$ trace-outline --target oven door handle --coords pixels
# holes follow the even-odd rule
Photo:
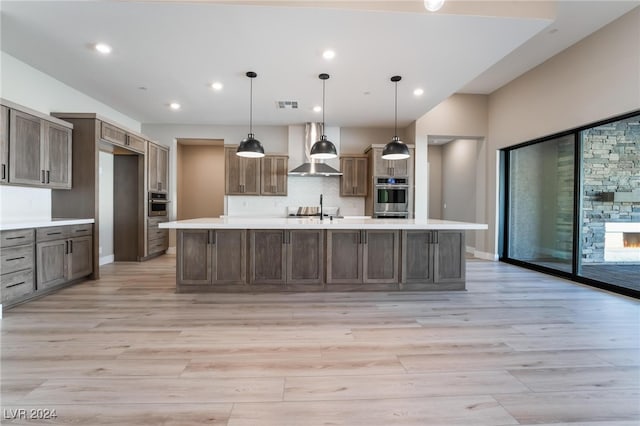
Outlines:
[[[404,184],[400,185],[375,185],[375,188],[378,189],[405,189],[409,188],[409,185],[405,185]]]
[[[152,199],[148,201],[150,202],[148,203],[155,204],[167,204],[171,202],[168,200],[160,200]]]

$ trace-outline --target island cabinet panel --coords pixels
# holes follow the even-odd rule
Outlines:
[[[465,245],[465,235],[463,231],[433,231],[435,241],[435,264],[434,279],[436,282],[443,283],[451,282],[460,283],[465,281],[465,272],[466,268],[465,255],[466,248]]]
[[[250,281],[251,284],[272,284],[284,286],[286,278],[286,253],[285,240],[286,230],[250,230],[250,255],[249,259]]]
[[[363,230],[328,230],[326,235],[327,241],[327,284],[354,284],[361,283],[363,279],[362,254],[363,248],[361,243]]]
[[[323,266],[324,246],[324,230],[287,230],[285,236],[285,241],[287,253],[287,283],[314,284],[322,284],[324,280]]]
[[[434,254],[433,233],[430,231],[402,231],[402,277],[401,281],[404,283],[433,283],[434,279]]]
[[[194,286],[214,286],[224,284],[243,285],[246,281],[246,230],[179,230],[177,236],[177,265],[176,272],[178,285]]]
[[[363,233],[364,238],[363,245],[363,282],[368,283],[397,283],[399,279],[399,231],[391,230],[368,230]]]
[[[177,280],[179,284],[191,284],[206,285],[211,283],[211,248],[209,230],[179,230],[177,237],[177,252],[178,256],[177,261]]]

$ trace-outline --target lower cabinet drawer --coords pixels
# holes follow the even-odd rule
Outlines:
[[[166,229],[160,229],[156,227],[149,227],[148,230],[148,241],[154,240],[156,239],[168,237],[168,230]]]
[[[53,227],[45,227],[36,229],[36,238],[38,242],[64,239],[68,238],[69,228],[71,227],[65,226],[57,226]]]
[[[87,224],[83,225],[73,225],[68,227],[68,236],[72,238],[75,237],[92,235],[93,233],[93,225],[91,224]]]
[[[148,241],[148,254],[152,254],[160,252],[166,250],[168,247],[168,236],[166,237],[160,238]]]
[[[4,274],[0,277],[1,284],[0,291],[2,304],[7,303],[32,293],[35,291],[34,280],[34,275],[33,268],[29,270],[26,270],[17,272]]]
[[[30,244],[34,242],[34,229],[22,229],[18,230],[9,230],[0,232],[0,247],[4,248],[14,246],[21,245]]]
[[[0,252],[0,271],[4,274],[27,269],[33,269],[34,265],[34,249],[33,245],[29,245],[25,246],[3,248]]]

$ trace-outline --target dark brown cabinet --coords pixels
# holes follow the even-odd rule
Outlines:
[[[225,195],[260,195],[261,167],[261,158],[245,158],[236,155],[236,147],[226,146],[225,149]]]
[[[8,182],[11,183],[59,189],[70,189],[72,184],[71,172],[72,168],[71,151],[72,147],[71,128],[63,125],[47,121],[33,115],[14,109],[9,109],[9,159]]]
[[[32,294],[35,290],[35,279],[34,274],[35,270],[34,253],[34,229],[23,229],[21,230],[9,230],[0,232],[0,303],[6,306],[17,302]]]
[[[343,174],[340,178],[340,196],[366,197],[368,185],[367,179],[368,173],[368,158],[365,156],[359,155],[361,156],[341,156],[341,171]]]
[[[169,156],[168,149],[160,146],[153,143],[149,142],[147,151],[148,155],[147,161],[148,175],[148,190],[158,192],[168,192],[168,166]]]
[[[9,164],[9,137],[8,133],[9,119],[9,112],[8,108],[4,106],[0,106],[0,182],[7,183],[9,178],[9,172],[8,168]]]
[[[288,157],[280,155],[267,155],[261,159],[261,181],[260,185],[261,189],[261,195],[270,195],[285,196],[287,195],[288,173]]]
[[[80,225],[38,228],[36,232],[36,259],[37,281],[36,286],[37,290],[47,289],[91,274],[93,270],[93,250],[92,225]]]
[[[464,289],[466,263],[465,258],[465,237],[464,232],[460,231],[438,230],[440,231],[403,231],[402,238],[402,282],[409,284],[424,284],[428,283],[443,284],[461,284]],[[458,289],[456,286],[450,289]]]
[[[327,284],[382,283],[389,284],[397,283],[399,279],[399,232],[394,230],[327,230],[327,256],[328,260],[327,269]]]
[[[246,281],[246,230],[179,230],[177,236],[178,252],[177,269],[176,268],[178,288],[186,286],[204,286],[226,284],[243,285]]]
[[[118,145],[137,152],[144,154],[146,147],[146,143],[145,139],[110,123],[103,121],[102,120],[100,134],[101,139],[115,145]]]

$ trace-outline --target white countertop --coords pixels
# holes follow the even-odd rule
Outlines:
[[[31,228],[35,228],[55,226],[86,224],[95,223],[94,219],[61,218],[53,218],[51,219],[30,219],[6,221],[0,222],[0,230],[9,230]]]
[[[426,220],[406,219],[381,219],[361,218],[327,219],[321,220],[317,218],[261,218],[239,217],[223,217],[221,218],[202,218],[160,223],[159,228],[178,229],[387,229],[410,230],[484,230],[489,228],[486,224],[472,223],[430,219]]]

